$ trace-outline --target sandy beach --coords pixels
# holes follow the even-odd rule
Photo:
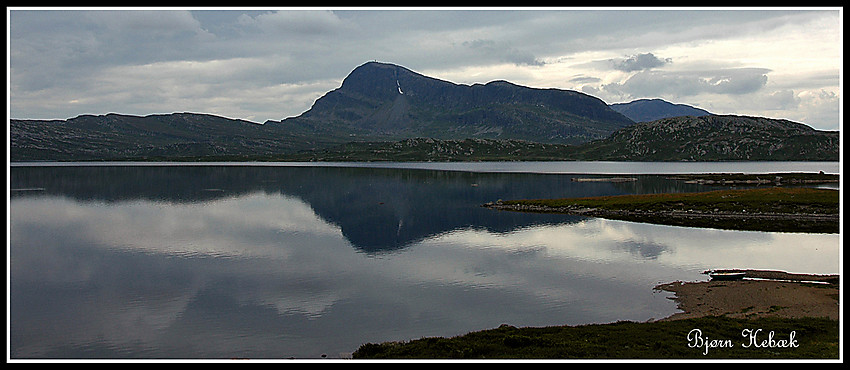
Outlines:
[[[748,270],[746,279],[735,281],[674,282],[657,286],[656,289],[675,293],[674,299],[682,311],[662,320],[673,320],[707,316],[725,316],[735,318],[752,318],[775,317],[787,318],[820,317],[839,320],[839,301],[840,293],[837,275],[819,275],[789,274],[779,271],[768,271]]]

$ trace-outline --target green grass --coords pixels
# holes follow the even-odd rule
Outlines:
[[[839,355],[839,321],[818,318],[792,319],[764,318],[751,320],[720,317],[706,317],[694,319],[654,322],[621,322],[606,324],[520,328],[504,325],[495,329],[479,331],[452,338],[432,337],[403,342],[369,343],[362,345],[352,356],[356,359],[837,359]],[[744,329],[763,329],[758,340],[766,339],[769,332],[773,331],[775,339],[789,339],[792,331],[799,346],[794,348],[743,347],[750,342],[742,334]],[[688,333],[699,328],[703,338],[731,341],[732,348],[709,348],[707,355],[705,346],[689,347]]]

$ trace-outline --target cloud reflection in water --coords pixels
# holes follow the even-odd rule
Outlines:
[[[256,191],[246,195],[189,203],[136,200],[111,202],[77,201],[58,196],[13,198],[10,207],[11,332],[13,356],[200,357],[310,357],[323,353],[351,352],[366,341],[400,340],[428,336],[449,336],[500,325],[535,326],[659,318],[675,311],[675,304],[651,292],[655,284],[675,279],[698,278],[703,269],[727,267],[765,268],[818,273],[837,273],[838,236],[744,232],[681,228],[594,219],[569,224],[530,226],[506,232],[488,231],[486,227],[469,227],[433,234],[389,253],[364,253],[347,241],[340,226],[326,222],[309,204],[296,197]]]

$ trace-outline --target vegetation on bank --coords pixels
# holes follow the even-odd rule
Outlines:
[[[810,173],[802,172],[792,173],[787,173],[748,174],[740,173],[718,173],[696,174],[682,174],[671,176],[670,179],[679,180],[689,183],[693,183],[709,185],[775,185],[779,186],[784,185],[804,185],[827,184],[838,184],[840,179],[839,174],[815,173]]]
[[[737,319],[722,317],[705,317],[692,319],[651,322],[622,322],[586,325],[518,328],[506,324],[494,329],[474,332],[452,338],[432,337],[402,342],[366,343],[351,356],[356,359],[698,359],[837,359],[839,355],[839,321],[820,318],[786,319],[777,318]],[[755,344],[742,334],[747,329],[758,331]],[[698,329],[704,342],[698,343],[694,329]],[[773,331],[773,343],[765,342]],[[791,344],[792,332],[795,345]]]
[[[630,221],[682,226],[743,230],[794,232],[839,233],[839,192],[831,189],[771,187],[765,188],[721,190],[697,193],[671,193],[611,196],[559,199],[516,200],[501,201],[484,205],[496,209],[519,211],[565,213]]]
[[[674,209],[687,209],[703,212],[737,212],[744,211],[756,213],[838,213],[839,194],[836,190],[809,188],[790,188],[773,187],[769,188],[720,190],[696,193],[666,193],[555,199],[504,201],[503,204],[537,204],[552,207],[579,206],[613,210],[623,210],[638,209],[664,211]]]

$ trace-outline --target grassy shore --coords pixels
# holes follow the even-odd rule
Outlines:
[[[503,210],[530,212],[562,213],[630,221],[682,226],[741,230],[794,232],[839,233],[839,191],[829,189],[769,187],[765,188],[721,190],[696,193],[674,193],[554,199],[516,200],[487,203],[486,207]]]
[[[658,285],[655,289],[676,293],[673,298],[682,311],[657,321],[641,322],[625,321],[603,324],[519,328],[507,325],[449,338],[433,337],[401,342],[369,343],[363,345],[351,356],[356,359],[613,359],[621,360],[640,359],[690,360],[721,359],[839,359],[839,325],[839,288],[838,275],[819,275],[789,274],[778,271],[747,270],[748,276],[760,276],[756,280],[679,282]]]
[[[690,319],[656,322],[619,322],[607,324],[521,328],[504,325],[499,328],[475,332],[452,338],[425,338],[409,341],[362,345],[352,356],[356,359],[657,359],[839,359],[839,321],[822,318],[784,319],[780,318],[740,319],[721,317],[702,317]],[[742,335],[748,330],[758,331],[755,340],[760,346],[751,345],[750,337]],[[772,346],[765,342],[772,331],[774,342]],[[696,338],[696,329],[704,341],[700,343]],[[792,333],[796,346],[791,343]]]

